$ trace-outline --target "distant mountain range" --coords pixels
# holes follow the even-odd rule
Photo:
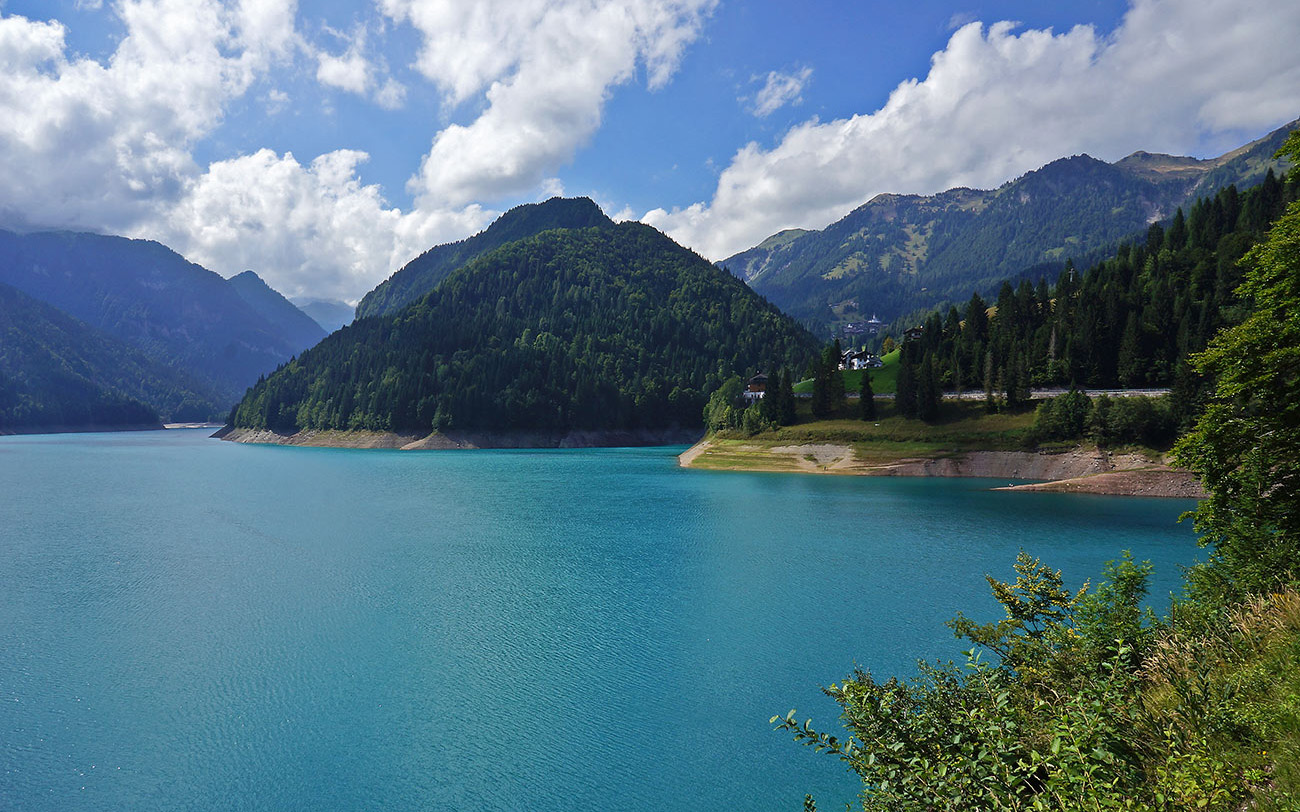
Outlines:
[[[147,386],[133,392],[163,417],[222,417],[256,379],[322,338],[325,331],[249,271],[230,281],[189,261],[157,242],[71,232],[19,234],[0,230],[0,281],[139,352],[141,356],[181,376],[162,390]],[[120,380],[125,371],[103,370],[104,380]],[[182,398],[158,392],[186,392]]]
[[[331,333],[352,322],[355,317],[355,307],[343,301],[312,298],[291,298],[292,304],[313,319],[327,334]]]
[[[501,244],[447,274],[437,286],[401,310],[369,316],[332,335],[252,388],[234,412],[235,426],[291,434],[303,429],[361,429],[405,433],[460,430],[496,433],[541,432],[559,443],[572,433],[699,428],[707,395],[727,377],[780,366],[801,367],[819,348],[813,336],[734,277],[645,224],[611,222],[590,200],[556,200],[507,212],[469,246],[463,243],[431,249],[423,270],[447,270],[452,252],[461,257],[495,241]],[[431,282],[427,274],[415,285],[413,263],[386,283],[391,294],[398,279],[408,294]],[[588,227],[554,227],[569,216]]]
[[[328,332],[310,316],[268,285],[253,270],[247,270],[227,280],[242,299],[270,324],[276,326],[291,346],[304,349],[313,345],[323,338]]]
[[[1243,189],[1259,183],[1276,163],[1272,156],[1299,120],[1228,154],[1208,160],[1138,152],[1112,164],[1084,155],[1062,158],[991,191],[957,188],[932,196],[881,194],[821,231],[790,230],[777,233],[757,246],[719,262],[789,314],[820,329],[878,314],[885,322],[917,310],[968,299],[973,290],[991,294],[1001,280],[1045,276],[1053,281],[1068,259],[1083,267],[1108,254],[1115,246],[1198,199],[1233,184]]]
[[[161,411],[180,420],[208,420],[212,411],[211,394],[181,372],[150,359],[139,350],[5,284],[0,284],[0,433],[29,431],[38,429],[133,428],[158,426]]]

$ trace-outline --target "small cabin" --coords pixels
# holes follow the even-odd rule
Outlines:
[[[910,341],[919,340],[923,335],[923,329],[920,325],[909,329],[904,332],[904,341]]]
[[[760,372],[748,380],[743,396],[748,401],[760,399],[765,395],[770,377]]]

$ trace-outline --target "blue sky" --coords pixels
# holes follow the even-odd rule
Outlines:
[[[251,267],[284,293],[354,300],[429,245],[468,236],[511,205],[559,194],[592,196],[613,216],[643,219],[714,260],[748,247],[783,227],[821,227],[880,192],[933,193],[955,185],[994,186],[1062,155],[1086,152],[1111,161],[1137,149],[1214,156],[1300,115],[1300,5],[1290,0],[1089,0],[1085,2],[743,2],[707,0],[0,0],[0,165],[11,180],[0,192],[0,227],[75,228],[157,239],[226,276]]]

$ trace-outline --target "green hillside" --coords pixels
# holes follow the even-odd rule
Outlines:
[[[1139,152],[1112,165],[1085,155],[1061,159],[991,191],[956,188],[934,196],[880,195],[821,231],[786,231],[719,263],[748,281],[754,289],[803,322],[825,328],[877,314],[886,321],[947,302],[964,302],[974,290],[989,296],[1004,279],[1055,277],[1069,258],[1082,267],[1102,259],[1121,241],[1143,231],[1150,222],[1171,217],[1178,208],[1235,183],[1240,189],[1262,182],[1267,170],[1280,164],[1272,156],[1295,122],[1243,148],[1209,161]]]
[[[869,370],[874,394],[893,394],[896,390],[900,351],[897,349],[881,357],[884,367]],[[845,392],[860,392],[863,376],[868,370],[845,370],[838,373],[844,381]],[[809,378],[794,385],[793,390],[798,394],[811,394],[813,390],[813,380]]]
[[[735,278],[646,225],[613,225],[547,232],[502,246],[452,274],[431,294],[393,315],[362,319],[332,335],[254,387],[233,414],[235,426],[289,432],[310,428],[421,432],[451,428],[501,431],[699,427],[707,394],[728,376],[784,366],[801,368],[819,348],[810,334]]]
[[[76,232],[48,232],[21,234],[0,230],[0,281],[138,349],[155,362],[178,369],[213,393],[219,411],[225,411],[261,376],[319,339],[320,332],[301,320],[289,325],[279,318],[268,319],[242,297],[235,283],[191,262],[158,242]]]
[[[537,204],[528,204],[512,208],[482,232],[464,240],[431,248],[399,270],[363,298],[355,309],[357,318],[394,313],[433,290],[450,274],[474,259],[511,242],[530,237],[547,230],[612,225],[612,221],[588,198],[556,198]]]
[[[1238,322],[1253,304],[1235,293],[1242,277],[1239,261],[1264,235],[1289,202],[1300,198],[1300,172],[1292,171],[1285,182],[1268,173],[1264,182],[1240,195],[1234,186],[1194,203],[1185,218],[1180,210],[1167,225],[1151,225],[1142,241],[1121,246],[1112,257],[1080,273],[1063,274],[1055,286],[1004,283],[992,310],[978,294],[963,307],[928,315],[919,340],[904,342],[898,377],[916,381],[907,398],[900,392],[900,406],[906,414],[920,404],[921,392],[992,387],[1013,407],[1027,401],[1031,387],[1052,385],[1097,388],[1173,387],[1175,417],[1185,423],[1197,413],[1210,382],[1193,375],[1187,359],[1204,348],[1220,329]]]
[[[11,286],[0,284],[0,432],[27,431],[59,427],[134,427],[159,424],[160,416],[178,420],[207,420],[217,415],[210,395],[179,372],[152,361],[137,350],[26,295]]]

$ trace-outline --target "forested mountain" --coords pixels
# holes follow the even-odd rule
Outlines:
[[[882,194],[821,231],[785,231],[721,263],[791,315],[809,324],[827,328],[843,318],[864,319],[875,313],[886,321],[946,302],[965,300],[973,289],[989,295],[1002,280],[1056,275],[1070,258],[1082,267],[1104,258],[1122,240],[1140,233],[1152,222],[1170,217],[1177,208],[1233,184],[1243,189],[1260,182],[1269,168],[1278,165],[1272,155],[1299,122],[1294,122],[1255,142],[1211,161],[1138,152],[1112,165],[1085,155],[1061,159],[991,191],[957,188],[932,196]],[[848,316],[835,316],[830,306],[854,300]]]
[[[393,313],[431,291],[452,272],[476,258],[508,243],[556,228],[572,229],[608,225],[612,223],[594,202],[584,197],[570,199],[555,197],[542,203],[521,205],[506,212],[483,231],[462,241],[436,246],[417,257],[364,297],[356,308],[357,318]]]
[[[252,270],[247,270],[227,280],[246,303],[271,324],[277,326],[286,339],[294,346],[304,348],[312,346],[328,333],[312,318],[271,287]]]
[[[82,427],[136,427],[159,424],[161,416],[180,421],[208,420],[218,411],[212,395],[174,369],[159,364],[123,342],[90,327],[8,285],[0,284],[0,432]]]
[[[355,316],[355,308],[342,301],[311,298],[292,298],[291,303],[315,321],[327,334],[335,331],[352,322]]]
[[[0,230],[0,280],[56,308],[141,350],[146,356],[176,368],[210,388],[223,404],[234,403],[256,379],[309,345],[305,341],[264,318],[245,301],[230,282],[155,242],[72,232],[51,232],[22,235]]]
[[[898,389],[899,409],[922,417],[940,389],[989,390],[991,399],[1004,397],[1012,406],[1028,401],[1030,386],[1128,387],[1173,386],[1175,417],[1187,421],[1198,411],[1203,387],[1213,384],[1190,374],[1188,355],[1201,351],[1221,328],[1239,322],[1252,303],[1239,301],[1235,292],[1243,277],[1238,262],[1264,235],[1289,202],[1300,199],[1300,170],[1293,170],[1285,182],[1268,172],[1263,183],[1241,194],[1233,186],[1195,203],[1185,217],[1181,208],[1167,225],[1150,225],[1144,239],[1120,246],[1115,255],[1080,274],[1069,268],[1055,285],[1005,282],[992,308],[977,293],[964,308],[932,313],[925,321],[920,338],[903,343]]]
[[[728,376],[781,366],[801,367],[819,348],[814,337],[735,278],[652,228],[638,223],[609,224],[581,229],[551,230],[498,248],[447,277],[435,291],[395,314],[362,319],[332,335],[254,387],[234,412],[234,425],[290,433],[303,428],[368,429],[411,433],[450,428],[500,431],[638,429],[700,426],[708,392]]]

